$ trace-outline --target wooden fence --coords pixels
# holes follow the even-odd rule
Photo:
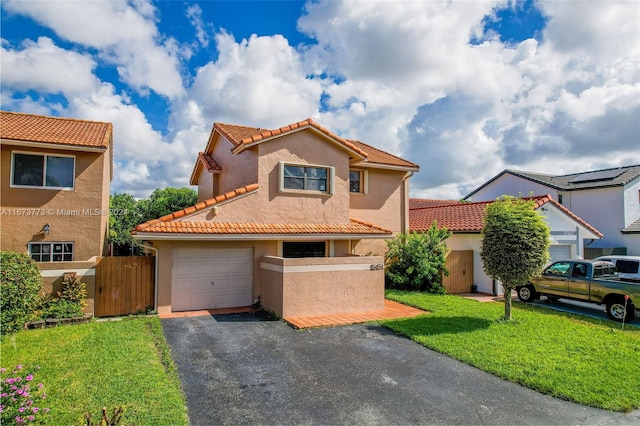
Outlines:
[[[126,257],[101,257],[96,264],[96,278],[94,315],[98,317],[128,315],[143,312],[154,307],[155,275],[155,256],[128,256]]]
[[[449,276],[443,276],[443,285],[448,294],[458,294],[471,292],[474,279],[473,256],[473,250],[465,250],[463,251],[451,251],[447,257],[445,266],[449,272]]]

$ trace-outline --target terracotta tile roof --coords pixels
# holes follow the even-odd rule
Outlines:
[[[355,146],[367,153],[366,163],[372,163],[396,166],[419,169],[418,165],[394,155],[378,149],[362,142],[355,140],[348,140]]]
[[[263,223],[227,223],[217,222],[161,221],[150,224],[142,229],[136,228],[136,232],[155,233],[188,234],[215,234],[219,235],[276,234],[280,235],[284,234],[297,235],[303,234],[368,235],[391,235],[391,231],[351,219],[349,224],[301,224],[287,223],[283,224]]]
[[[486,214],[486,206],[495,201],[486,201],[482,202],[471,202],[427,207],[410,209],[410,230],[415,231],[423,231],[428,229],[435,219],[440,227],[446,228],[450,231],[460,233],[479,233],[482,229],[484,225],[484,218]],[[567,209],[555,200],[549,195],[526,198],[534,201],[534,208],[537,209],[548,203],[552,204],[565,214],[582,225],[601,238],[603,236],[599,231]]]
[[[231,200],[237,196],[259,190],[258,184],[251,184],[204,201],[190,207],[144,223],[137,226],[131,234],[144,233],[210,234],[334,234],[338,235],[345,234],[368,235],[391,235],[392,231],[352,218],[348,224],[304,224],[289,223],[283,224],[261,223],[242,223],[191,221],[176,221],[176,220],[213,206],[227,200]]]
[[[136,226],[135,231],[148,232],[147,230],[151,227],[156,226],[161,223],[168,222],[175,220],[213,206],[227,200],[230,200],[240,195],[255,191],[259,189],[259,184],[251,184],[200,202],[195,205],[172,213],[143,223]]]
[[[461,202],[457,200],[443,200],[427,199],[409,198],[409,208],[414,209],[428,207],[443,206],[455,204],[460,204]]]
[[[203,166],[208,172],[219,172],[222,170],[221,166],[217,163],[213,157],[209,155],[205,155],[203,152],[199,152],[198,157],[195,164],[191,175],[190,182],[191,185],[197,185],[198,183],[196,179]]]
[[[214,124],[214,129],[216,129],[236,147],[238,153],[246,146],[268,138],[288,133],[295,130],[306,127],[312,127],[341,144],[345,147],[366,158],[367,153],[361,150],[350,142],[333,133],[321,126],[310,118],[305,120],[285,126],[273,130],[217,123]]]
[[[48,143],[60,145],[66,145],[97,148],[107,148],[111,142],[113,132],[111,123],[45,116],[4,111],[0,111],[0,138],[28,142]]]

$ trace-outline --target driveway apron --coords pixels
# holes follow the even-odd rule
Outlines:
[[[452,425],[601,424],[634,424],[640,421],[638,412],[630,414],[612,413],[552,398],[503,380],[423,347],[380,326],[363,324],[359,325],[297,331],[280,321],[269,320],[260,313],[239,314],[162,319],[163,329],[174,359],[186,398],[191,425],[243,424],[277,425],[288,424],[441,424]]]

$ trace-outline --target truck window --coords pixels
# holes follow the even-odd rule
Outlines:
[[[603,267],[600,265],[596,265],[594,269],[594,277],[598,277],[604,275],[603,272]]]
[[[618,272],[624,273],[637,274],[640,266],[640,262],[639,261],[635,261],[625,260],[620,259],[616,261],[616,265]]]
[[[570,262],[557,262],[551,265],[545,270],[544,275],[559,276],[568,276],[569,274]]]
[[[587,276],[587,264],[578,263],[574,265],[572,273],[572,277],[574,277],[583,278]]]

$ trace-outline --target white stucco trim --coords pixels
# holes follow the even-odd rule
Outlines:
[[[301,273],[320,272],[343,271],[354,271],[371,270],[370,264],[343,264],[335,265],[337,264],[323,265],[277,265],[264,262],[260,262],[260,268],[281,273]]]
[[[95,268],[83,269],[69,268],[71,269],[41,270],[41,277],[58,277],[62,276],[66,273],[75,273],[80,276],[95,276]]]

